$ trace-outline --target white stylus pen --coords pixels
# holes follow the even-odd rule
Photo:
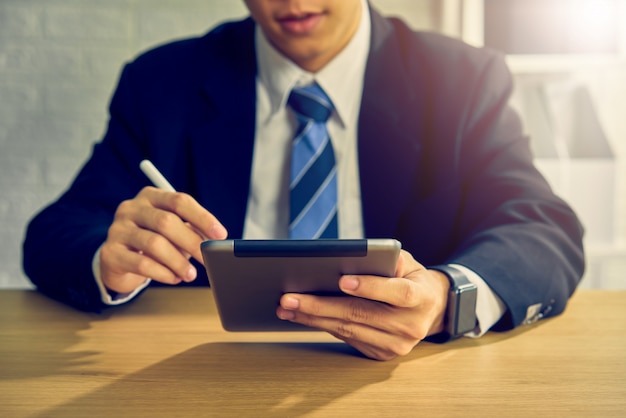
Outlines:
[[[139,165],[142,172],[150,179],[154,186],[160,189],[173,192],[177,191],[174,188],[154,165],[150,160],[142,160]]]

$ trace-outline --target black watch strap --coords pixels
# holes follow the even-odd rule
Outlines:
[[[448,302],[446,315],[445,332],[437,340],[445,340],[457,338],[474,329],[476,325],[476,311],[477,289],[476,285],[469,280],[463,272],[449,265],[436,265],[428,268],[444,273],[447,276],[450,283],[450,289],[448,295]]]

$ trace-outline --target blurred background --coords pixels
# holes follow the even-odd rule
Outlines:
[[[535,153],[537,165],[557,192],[574,206],[587,228],[586,244],[589,268],[581,286],[588,288],[626,288],[626,172],[626,0],[371,0],[373,5],[386,14],[401,16],[415,29],[435,31],[463,39],[470,44],[497,49],[505,53],[515,80],[515,93],[510,103],[521,113]],[[26,222],[42,207],[61,193],[90,153],[92,145],[102,137],[107,120],[107,106],[123,63],[150,47],[177,38],[202,34],[222,20],[241,18],[247,14],[242,0],[13,0],[0,0],[0,288],[27,288],[31,286],[21,270],[21,246]]]

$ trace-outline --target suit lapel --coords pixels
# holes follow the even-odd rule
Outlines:
[[[196,183],[192,186],[196,192],[199,202],[216,216],[225,225],[231,238],[238,238],[242,236],[248,198],[254,139],[256,96],[256,61],[254,49],[254,25],[249,19],[238,27],[226,27],[215,35],[223,37],[219,41],[210,43],[212,50],[205,52],[212,61],[207,68],[206,82],[201,91],[206,103],[206,119],[191,132],[190,145],[190,179]]]
[[[372,10],[372,42],[365,75],[364,89],[359,122],[359,159],[364,228],[366,237],[382,237],[397,236],[398,224],[410,190],[414,187],[420,144],[416,137],[420,112],[412,82],[404,70],[404,64],[399,39],[391,23]]]

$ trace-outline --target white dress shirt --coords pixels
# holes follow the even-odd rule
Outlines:
[[[289,208],[289,167],[291,155],[291,145],[297,126],[295,115],[287,105],[287,100],[292,89],[297,86],[302,86],[317,82],[333,103],[334,110],[327,122],[327,127],[335,155],[338,184],[338,214],[339,238],[362,238],[363,233],[357,147],[357,131],[364,76],[370,41],[370,19],[368,5],[363,0],[363,15],[357,31],[346,47],[320,71],[314,74],[305,71],[280,53],[270,44],[258,25],[256,29],[255,42],[258,72],[256,86],[257,100],[256,133],[252,167],[251,186],[243,234],[246,239],[288,238]]]
[[[276,239],[288,237],[289,207],[289,186],[288,181],[292,139],[297,128],[295,116],[286,104],[289,94],[294,87],[317,82],[333,102],[335,108],[326,125],[334,148],[338,177],[338,221],[340,238],[364,238],[357,147],[357,127],[363,89],[364,75],[370,44],[371,24],[369,10],[366,0],[362,0],[362,18],[356,33],[346,47],[322,69],[315,73],[306,72],[284,56],[271,45],[257,24],[255,35],[255,42],[258,71],[256,83],[256,126],[250,190],[244,226],[243,239]],[[483,334],[498,321],[505,311],[504,304],[478,275],[467,267],[454,264],[477,286],[477,312],[478,324],[475,330],[465,335],[475,337]],[[107,304],[119,304],[130,300],[149,283],[149,279],[137,290],[127,295],[119,295],[113,300],[100,280],[99,250],[94,257],[94,273],[102,294],[103,301]]]

